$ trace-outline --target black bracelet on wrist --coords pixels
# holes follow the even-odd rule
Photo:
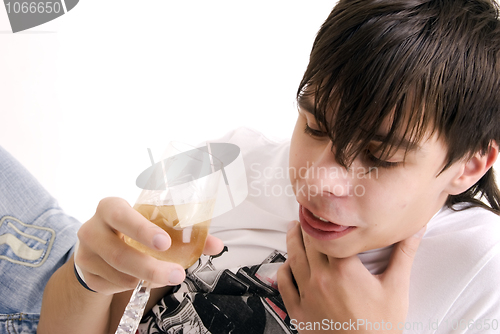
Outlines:
[[[74,266],[74,272],[77,279],[80,284],[86,289],[92,292],[97,293],[97,292],[88,287],[88,286],[85,282],[80,276],[77,270],[76,265],[75,263]]]

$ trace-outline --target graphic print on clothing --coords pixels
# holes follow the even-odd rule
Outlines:
[[[11,216],[5,216],[0,219],[0,255],[0,260],[6,260],[13,263],[29,267],[38,267],[42,265],[48,257],[54,242],[56,234],[52,228],[41,226],[34,224],[27,224],[16,218]],[[41,216],[44,218],[49,214],[57,210],[49,210]]]
[[[185,281],[174,289],[173,293],[166,296],[144,317],[138,330],[142,334],[168,333],[173,334],[198,334],[239,333],[265,334],[278,333],[297,333],[290,329],[290,320],[287,314],[276,284],[276,277],[278,268],[286,259],[286,254],[276,251],[271,254],[259,265],[241,267],[234,270],[225,269],[217,270],[213,264],[213,259],[223,255],[229,249],[225,248],[218,256],[204,256],[198,261],[198,265],[189,268]]]

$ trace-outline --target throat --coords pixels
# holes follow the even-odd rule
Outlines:
[[[358,254],[358,256],[364,265],[371,274],[376,275],[383,273],[387,267],[393,247],[392,245],[383,248],[375,249],[364,252]]]

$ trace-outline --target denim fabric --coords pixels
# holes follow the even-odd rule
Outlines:
[[[0,315],[0,333],[17,334],[31,334],[36,333],[39,318],[39,314],[29,314],[19,313],[21,314]]]
[[[55,199],[37,182],[32,175],[7,152],[0,146],[0,334],[9,333],[35,333],[39,315],[44,287],[54,271],[67,261],[72,252],[77,239],[76,233],[81,224],[77,220],[65,214],[59,207]]]

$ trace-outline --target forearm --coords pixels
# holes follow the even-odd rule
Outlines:
[[[38,329],[38,334],[76,333],[108,333],[108,328],[110,320],[110,307],[113,296],[96,293],[87,290],[80,285],[75,276],[73,266],[74,266],[73,257],[70,260],[55,272],[49,281],[44,291],[41,314]]]

